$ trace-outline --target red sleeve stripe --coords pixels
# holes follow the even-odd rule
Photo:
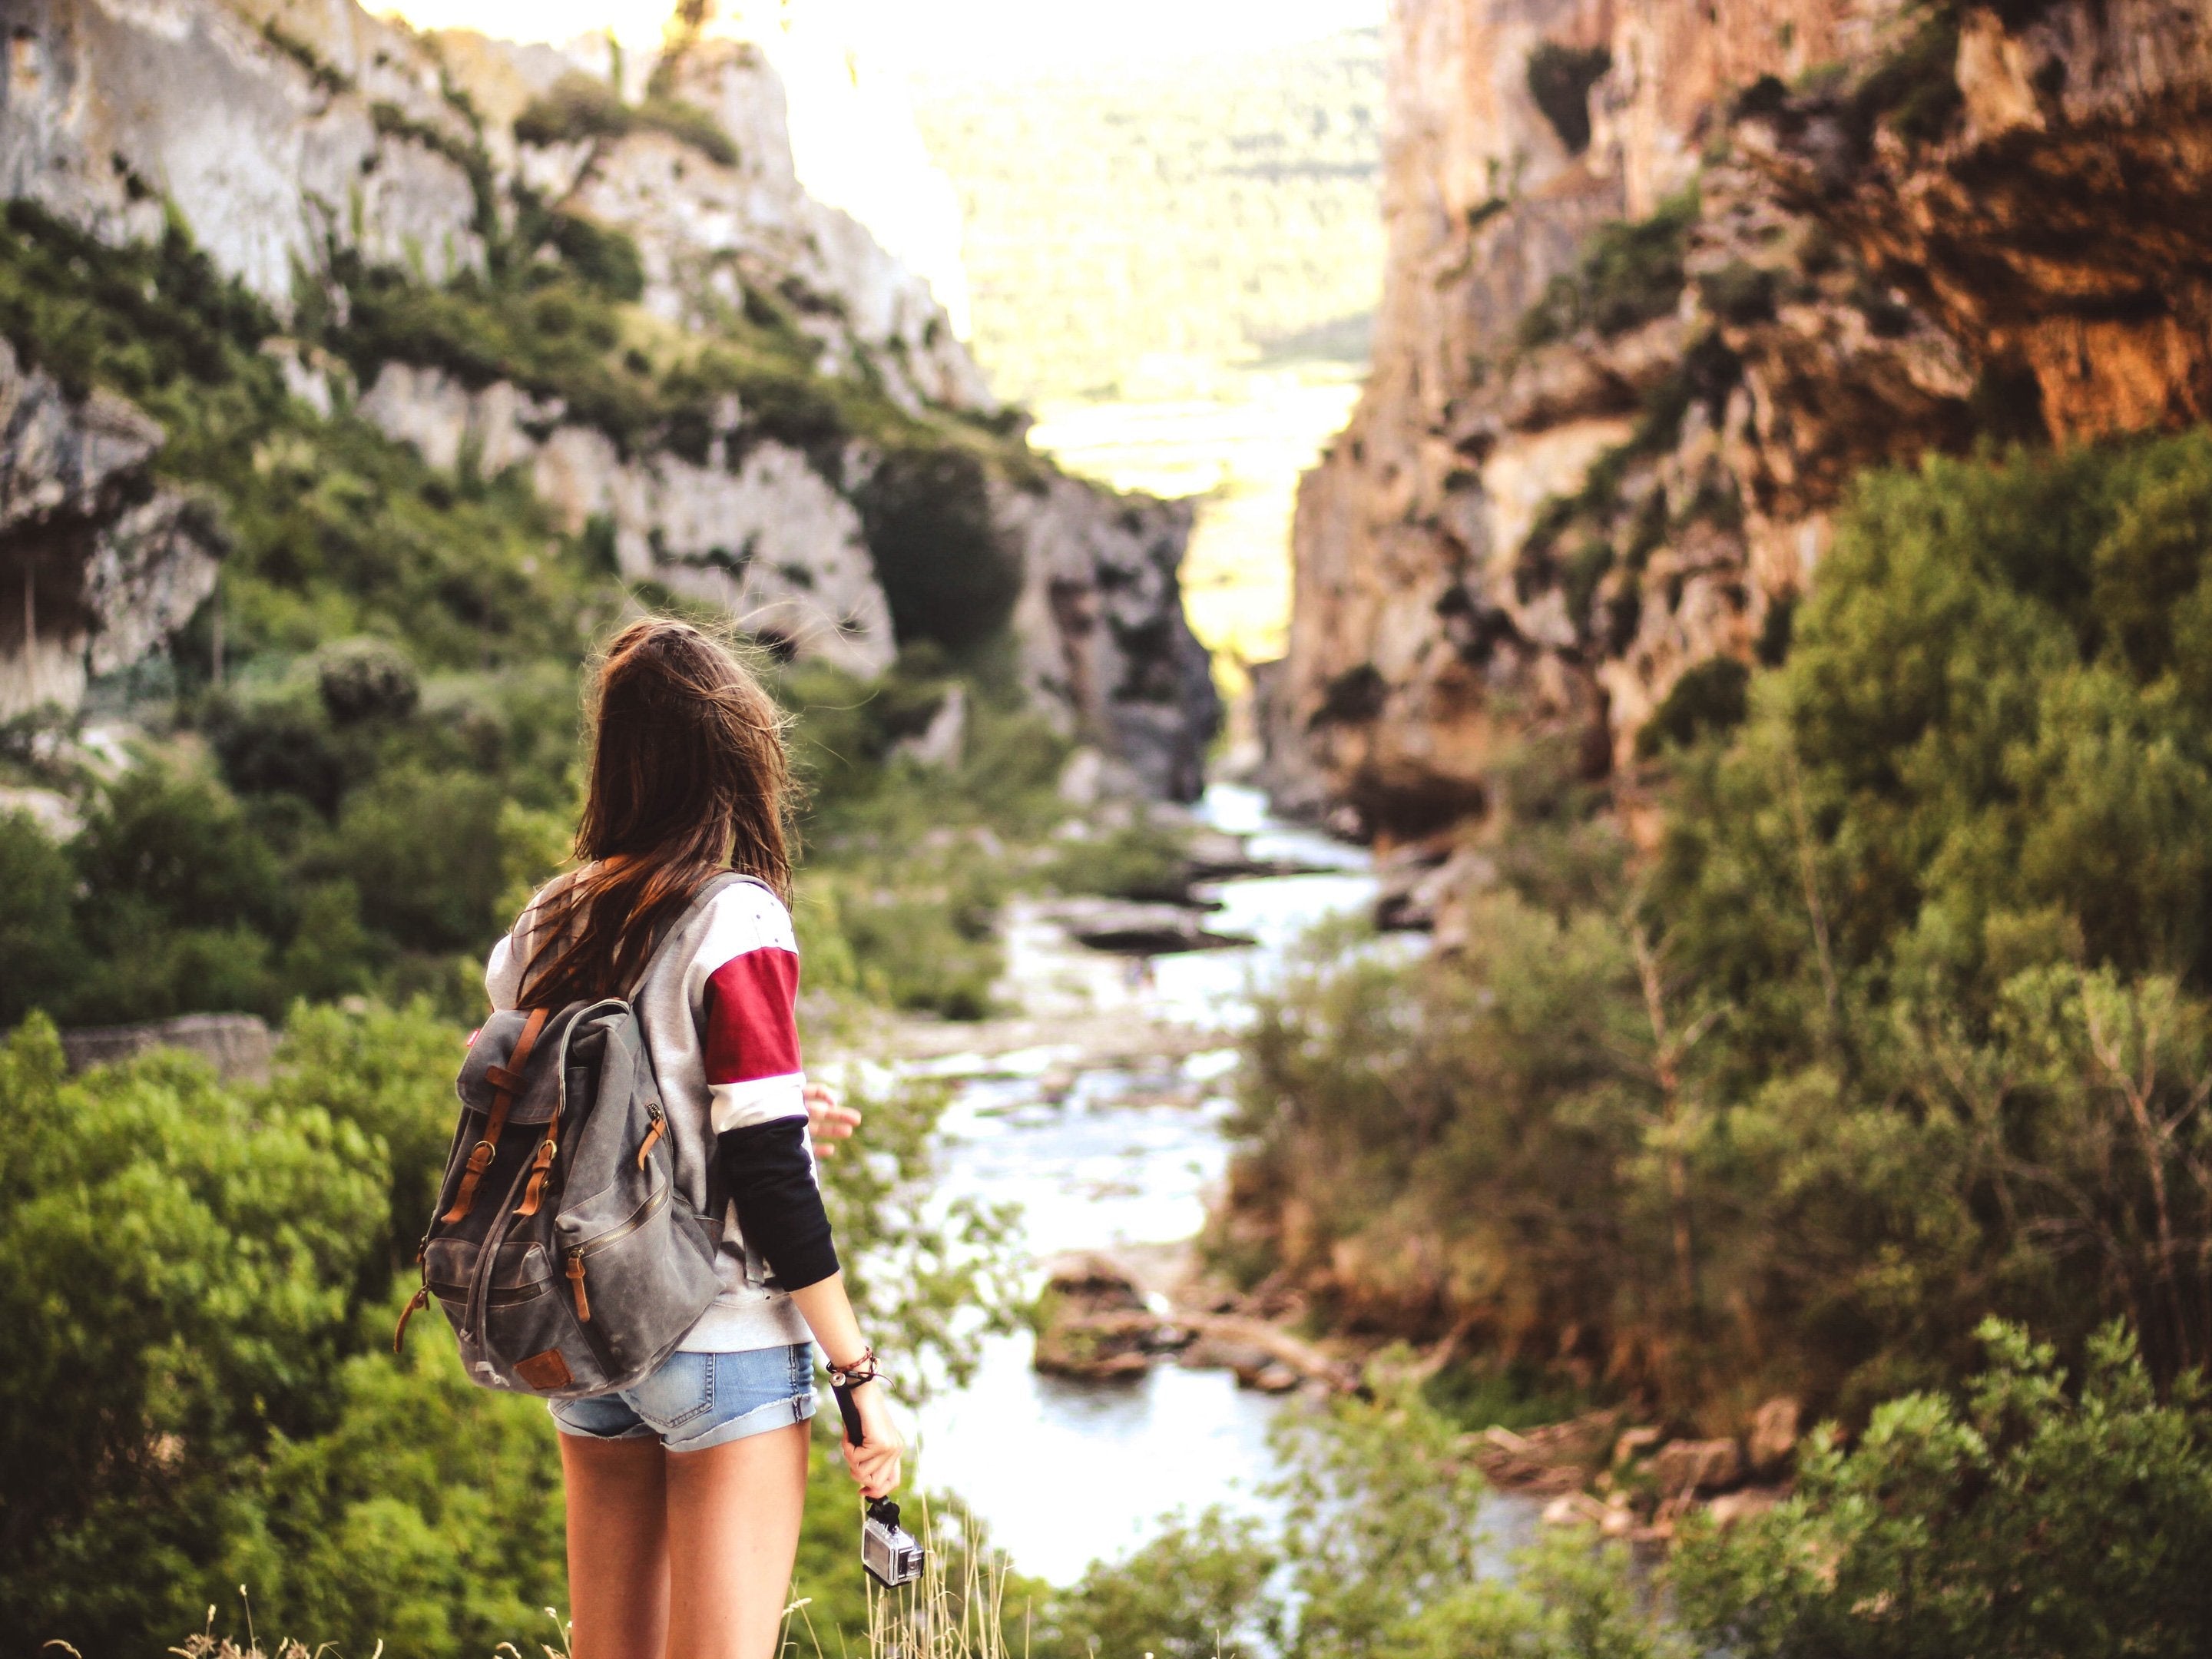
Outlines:
[[[794,951],[765,945],[743,952],[726,962],[708,977],[704,1008],[706,1081],[712,1085],[787,1075],[802,1070],[794,1012],[799,962]]]

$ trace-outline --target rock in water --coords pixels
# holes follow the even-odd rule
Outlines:
[[[1155,1355],[1176,1345],[1177,1334],[1152,1311],[1135,1279],[1108,1257],[1094,1255],[1073,1258],[1054,1267],[1048,1279],[1033,1364],[1040,1373],[1086,1380],[1114,1380],[1142,1375]]]

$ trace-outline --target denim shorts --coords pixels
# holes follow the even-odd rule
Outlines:
[[[678,1352],[634,1388],[590,1398],[549,1402],[551,1413],[560,1431],[581,1437],[608,1440],[657,1437],[671,1452],[702,1450],[808,1420],[817,1410],[812,1344],[804,1343],[734,1352]]]

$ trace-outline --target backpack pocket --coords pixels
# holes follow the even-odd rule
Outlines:
[[[602,1355],[573,1315],[561,1276],[545,1248],[535,1241],[516,1241],[501,1245],[492,1262],[490,1283],[483,1292],[480,1329],[467,1328],[470,1298],[480,1260],[480,1247],[472,1241],[450,1237],[431,1241],[424,1254],[425,1281],[458,1334],[465,1368],[472,1380],[488,1386],[570,1398],[604,1391],[611,1376]]]
[[[563,1256],[561,1275],[568,1307],[612,1376],[637,1375],[666,1358],[720,1290],[711,1248],[690,1205],[676,1194],[661,1162],[648,1159],[640,1180],[620,1182],[558,1218],[557,1232]]]

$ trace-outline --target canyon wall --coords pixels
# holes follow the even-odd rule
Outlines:
[[[165,439],[161,428],[126,400],[100,390],[73,395],[43,370],[25,371],[11,346],[0,340],[0,566],[18,573],[0,605],[0,713],[81,699],[88,677],[126,666],[185,622],[213,590],[216,573],[216,541],[202,503],[155,481],[150,467]]]
[[[1303,485],[1295,538],[1296,596],[1289,653],[1263,675],[1269,779],[1283,800],[1391,843],[1440,845],[1486,817],[1502,769],[1536,745],[1614,785],[1633,828],[1644,731],[1692,719],[1745,664],[1786,650],[1791,606],[1815,578],[1832,514],[1855,472],[1988,439],[2070,439],[2204,419],[2212,410],[2212,6],[2160,0],[1908,7],[1871,0],[1396,0],[1390,18],[1384,204],[1389,252],[1372,377],[1351,424]]]
[[[1155,653],[1086,678],[1060,665],[1097,659],[1095,626],[1078,605],[1023,603],[1015,616],[1030,689],[1048,714],[1125,759],[1151,787],[1189,793],[1218,713],[1210,683],[1187,672],[1192,641],[1175,579],[1188,518],[1058,476],[1012,430],[933,288],[849,212],[811,195],[802,182],[782,65],[808,64],[772,19],[764,39],[701,38],[671,59],[622,64],[453,33],[419,36],[346,0],[0,0],[9,55],[0,93],[0,193],[117,247],[158,240],[172,221],[276,318],[287,384],[322,419],[365,418],[441,469],[524,470],[562,527],[577,535],[604,524],[621,574],[725,608],[740,625],[784,648],[869,675],[889,666],[899,644],[862,501],[883,441],[867,422],[980,458],[993,475],[985,535],[1031,571],[1030,587],[1113,589],[1121,654]],[[471,374],[450,348],[398,340],[366,368],[282,334],[311,315],[342,331],[362,272],[422,289],[496,279],[498,260],[532,258],[517,226],[546,216],[617,238],[637,264],[631,360],[680,362],[687,337],[766,319],[796,341],[804,366],[781,411],[725,398],[701,434],[617,430],[559,392]],[[0,717],[78,699],[87,677],[155,644],[185,617],[82,610],[86,630],[65,672],[55,633],[18,658],[0,630]],[[205,594],[198,546],[172,537],[170,595]],[[64,580],[0,548],[0,593]],[[865,209],[894,191],[890,171],[841,193]],[[1122,555],[1129,521],[1145,523],[1145,581]],[[604,102],[617,66],[632,101]],[[900,240],[927,250],[930,238],[902,223]]]

